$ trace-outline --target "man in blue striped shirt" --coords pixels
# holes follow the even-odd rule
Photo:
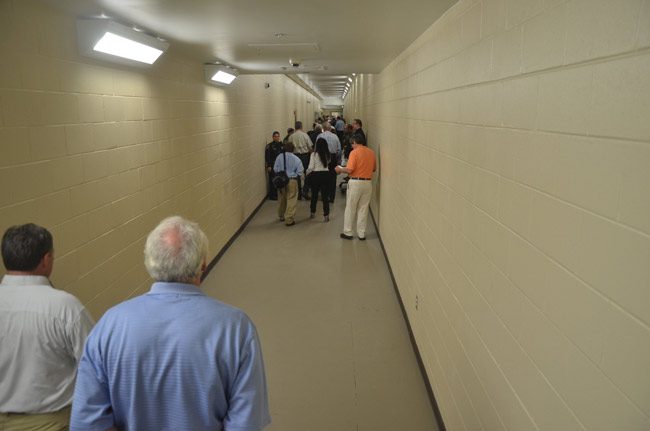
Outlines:
[[[88,431],[122,430],[227,431],[259,431],[270,423],[265,376],[260,345],[254,325],[242,311],[206,296],[199,288],[207,257],[207,238],[197,225],[180,217],[171,217],[162,221],[148,236],[145,247],[145,266],[155,282],[148,293],[120,304],[106,312],[90,334],[79,366],[73,404],[70,429]]]
[[[295,225],[295,215],[297,203],[299,186],[298,180],[303,174],[304,170],[302,162],[293,152],[295,147],[292,142],[287,142],[284,146],[284,152],[278,155],[274,164],[274,170],[275,174],[285,171],[289,179],[288,185],[278,190],[279,197],[278,216],[280,221],[284,221],[287,227]]]

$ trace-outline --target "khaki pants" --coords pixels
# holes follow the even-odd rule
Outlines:
[[[355,215],[357,219],[357,236],[360,238],[365,238],[365,233],[367,221],[368,209],[372,194],[372,181],[368,180],[356,180],[350,179],[346,193],[346,206],[344,216],[344,224],[343,233],[350,236],[353,234],[352,226]]]
[[[296,210],[298,193],[298,185],[296,179],[291,179],[285,188],[278,190],[279,197],[278,216],[280,218],[284,218],[287,225],[294,223],[294,218]]]
[[[67,407],[56,412],[37,414],[9,413],[0,413],[0,431],[68,431],[71,408]]]

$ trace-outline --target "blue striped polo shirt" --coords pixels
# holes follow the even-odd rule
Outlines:
[[[104,315],[89,335],[79,366],[70,425],[70,430],[101,431],[114,427],[123,430],[139,430],[212,431],[225,429],[229,431],[258,431],[270,423],[266,384],[261,350],[254,324],[242,311],[206,296],[197,286],[178,283],[156,282],[148,293],[115,306]]]

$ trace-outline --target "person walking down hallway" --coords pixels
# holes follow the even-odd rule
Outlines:
[[[177,216],[164,219],[147,237],[144,250],[144,263],[154,282],[149,292],[120,304],[107,311],[89,335],[79,367],[71,418],[70,431],[139,430],[189,430],[196,431],[237,430],[260,431],[270,422],[265,374],[260,345],[255,326],[242,311],[207,296],[200,288],[201,277],[207,266],[208,240],[197,224]]]
[[[327,122],[323,125],[324,131],[318,137],[326,140],[331,157],[335,164],[339,164],[341,161],[342,148],[341,143],[337,135],[332,132],[333,127]],[[330,203],[334,202],[336,188],[337,174],[333,169],[330,174],[329,185],[329,190],[328,192]]]
[[[268,182],[267,187],[267,196],[269,200],[277,200],[277,189],[273,186],[272,181],[274,175],[273,168],[277,155],[281,154],[283,146],[282,142],[280,140],[280,134],[278,131],[274,131],[272,135],[272,141],[265,146],[265,167],[267,171]]]
[[[303,171],[306,170],[309,163],[310,155],[312,151],[313,147],[312,141],[307,133],[302,130],[303,125],[301,121],[295,121],[295,132],[289,137],[288,141],[294,145],[294,151],[303,164]],[[308,198],[308,190],[305,186],[304,190],[301,179],[299,177],[298,182],[298,199]]]
[[[366,144],[364,145],[367,145],[367,138],[362,128],[363,124],[361,120],[355,118],[353,121],[352,125],[353,129],[353,134],[357,134],[362,136],[364,141]]]
[[[285,171],[289,179],[286,186],[278,190],[279,196],[278,216],[280,220],[285,222],[286,226],[291,226],[295,225],[295,217],[298,195],[298,181],[304,172],[302,162],[294,153],[294,145],[289,141],[284,147],[284,152],[277,156],[274,166],[274,170],[275,174]]]
[[[54,264],[53,237],[47,229],[30,223],[9,228],[2,238],[2,257],[6,271],[0,286],[0,430],[68,430],[77,366],[82,355],[84,343],[94,323],[90,315],[78,299],[66,292],[53,288],[49,280]]]
[[[316,151],[311,154],[310,161],[307,172],[311,189],[310,218],[315,217],[319,191],[321,194],[323,205],[323,221],[328,223],[329,219],[330,196],[329,198],[331,171],[330,167],[335,160],[329,151],[327,141],[323,138],[319,138],[316,143]]]
[[[341,238],[351,240],[353,236],[352,226],[355,215],[357,220],[357,235],[360,240],[365,240],[365,233],[367,222],[368,209],[372,193],[372,176],[376,169],[376,158],[374,152],[366,146],[366,142],[361,134],[354,134],[351,139],[353,149],[351,153],[346,167],[336,166],[336,173],[346,172],[350,177],[346,194],[346,205],[344,217],[344,226],[343,231],[340,235]]]

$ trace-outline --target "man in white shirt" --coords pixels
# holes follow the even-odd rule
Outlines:
[[[31,223],[9,228],[2,237],[2,257],[6,272],[0,285],[0,429],[8,431],[27,430],[67,430],[78,362],[81,356],[85,340],[94,323],[86,309],[73,295],[53,288],[49,280],[54,263],[52,234],[46,229]]]
[[[308,134],[303,131],[303,126],[301,121],[295,121],[295,132],[289,137],[288,142],[292,143],[294,147],[294,154],[301,160],[303,167],[303,171],[306,171],[309,164],[310,156],[313,149],[313,144]],[[309,199],[309,189],[304,188],[300,178],[298,180],[298,200]]]

